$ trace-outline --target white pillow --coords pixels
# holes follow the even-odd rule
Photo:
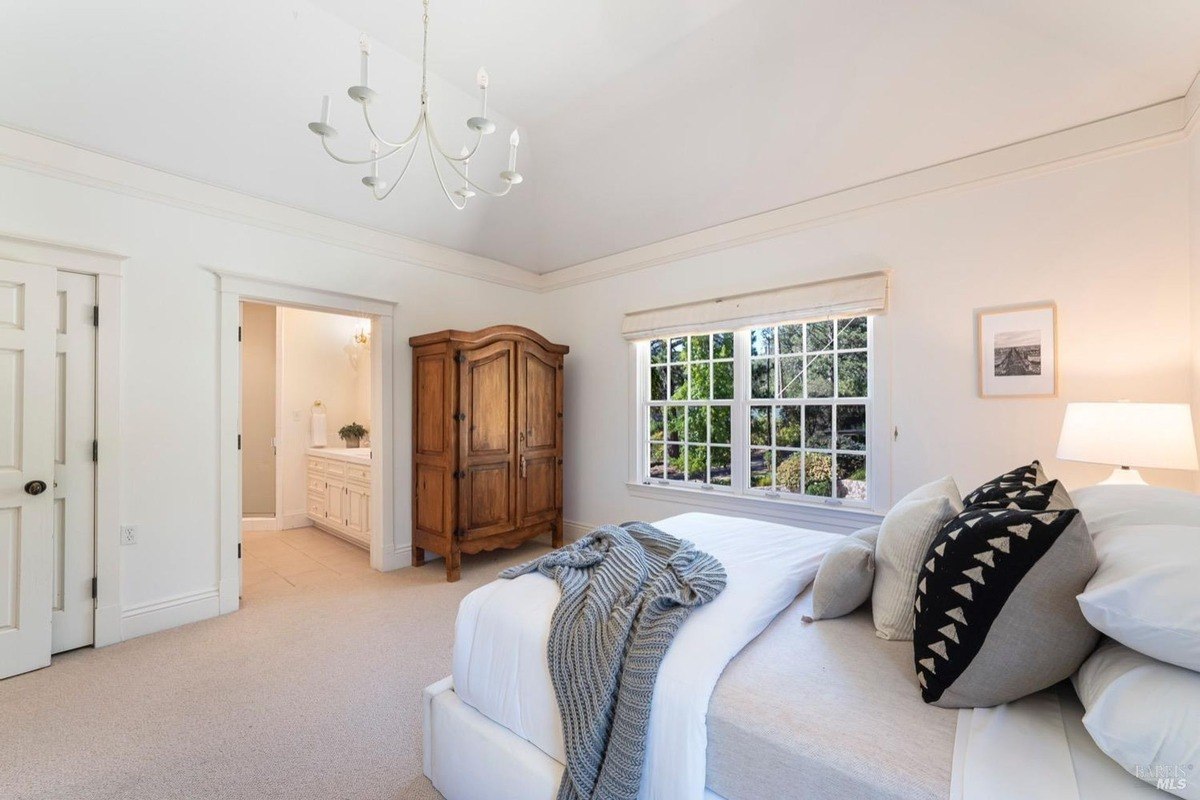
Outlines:
[[[875,551],[876,572],[871,597],[873,618],[878,637],[893,640],[912,640],[915,622],[914,600],[916,595],[919,571],[926,560],[927,551],[940,529],[962,509],[962,498],[953,479],[946,477],[917,488],[894,505],[881,523]]]
[[[1082,489],[1075,498],[1092,532],[1100,567],[1078,599],[1085,617],[1093,627],[1131,648],[1166,662],[1200,672],[1200,497],[1183,492],[1159,489],[1148,492],[1099,492]],[[1092,529],[1093,519],[1102,527]],[[1186,525],[1173,522],[1187,518]],[[1122,489],[1150,487],[1110,487]]]
[[[1108,639],[1083,664],[1072,680],[1086,711],[1082,722],[1100,749],[1134,776],[1188,800],[1200,800],[1200,674],[1157,661]]]

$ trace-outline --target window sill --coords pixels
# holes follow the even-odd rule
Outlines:
[[[675,503],[685,506],[790,525],[847,534],[880,523],[883,515],[865,508],[815,504],[782,499],[737,495],[695,488],[641,484],[637,482],[627,482],[628,493],[635,497]]]

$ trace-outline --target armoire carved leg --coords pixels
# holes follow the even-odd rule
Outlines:
[[[561,519],[552,526],[551,531],[552,547],[556,549],[563,547],[564,542],[563,537],[563,525]]]
[[[425,550],[422,548],[413,546],[412,549],[412,566],[416,567],[423,566],[425,562]]]
[[[446,557],[446,574],[448,582],[457,582],[460,578],[460,574],[461,554],[455,546]]]

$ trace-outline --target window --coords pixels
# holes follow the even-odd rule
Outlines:
[[[864,315],[850,318],[779,324],[638,342],[639,393],[643,435],[639,467],[641,483],[708,489],[732,494],[798,501],[871,506],[872,319]]]
[[[658,479],[724,486],[731,486],[732,411],[734,396],[734,333],[720,333],[652,340],[649,344],[649,396],[647,404],[649,443],[648,475]]]

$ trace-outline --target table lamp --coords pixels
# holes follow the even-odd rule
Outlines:
[[[1065,460],[1115,465],[1114,471],[1102,484],[1146,484],[1135,467],[1192,470],[1198,469],[1197,452],[1190,405],[1181,403],[1084,402],[1067,404],[1056,457]]]

